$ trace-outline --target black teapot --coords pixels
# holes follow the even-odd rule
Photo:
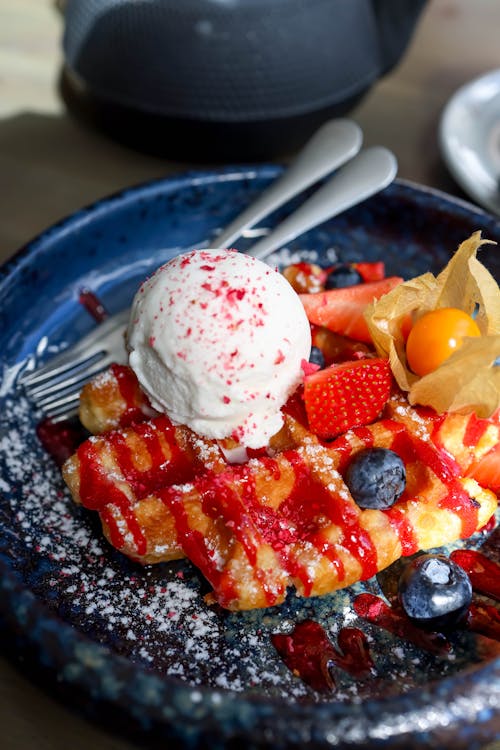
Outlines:
[[[263,160],[296,150],[325,119],[346,114],[380,78],[395,65],[404,51],[426,0],[67,0],[64,39],[65,63],[61,78],[61,91],[69,109],[131,146],[178,160]]]

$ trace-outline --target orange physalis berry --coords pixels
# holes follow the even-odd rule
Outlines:
[[[464,337],[479,337],[481,333],[478,326],[471,316],[458,308],[438,308],[421,316],[412,327],[406,343],[406,356],[408,365],[412,371],[418,375],[423,376],[433,371],[440,365],[457,349],[462,345]]]

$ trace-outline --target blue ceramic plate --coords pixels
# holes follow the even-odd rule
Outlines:
[[[37,417],[15,383],[27,361],[42,360],[75,341],[95,324],[78,301],[81,287],[91,288],[113,313],[128,304],[139,281],[159,264],[186,247],[210,245],[210,239],[280,172],[276,166],[196,173],[135,188],[91,206],[44,233],[3,267],[0,278],[0,348],[3,360],[0,412],[0,603],[2,619],[17,645],[73,705],[127,733],[136,732],[144,744],[178,740],[183,748],[274,747],[439,747],[474,748],[500,736],[500,643],[465,630],[450,635],[450,652],[435,654],[357,618],[351,602],[360,591],[380,595],[391,573],[330,596],[305,601],[291,596],[283,606],[265,611],[230,613],[203,605],[204,583],[187,561],[142,568],[110,549],[91,513],[74,506],[55,466],[39,444],[35,433]],[[478,228],[487,237],[500,241],[500,223],[489,215],[445,195],[399,181],[374,198],[302,237],[288,249],[303,256],[347,260],[385,260],[388,273],[412,276],[428,270],[438,271],[463,239]],[[332,670],[335,688],[328,693],[315,692],[285,667],[270,641],[272,632],[288,632],[295,623],[310,617],[324,626],[333,642],[343,626],[357,626],[367,634],[374,667],[360,679],[338,665]],[[477,535],[469,544],[495,556],[496,540],[495,533]],[[482,259],[500,279],[500,254],[492,247],[482,250]],[[272,224],[287,212],[282,210],[267,223]]]

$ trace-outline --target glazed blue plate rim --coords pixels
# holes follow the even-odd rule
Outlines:
[[[225,167],[215,170],[198,170],[188,171],[178,175],[145,182],[120,190],[88,204],[56,222],[27,242],[0,266],[0,291],[7,276],[20,266],[34,254],[47,249],[46,243],[61,234],[74,230],[88,221],[90,217],[107,211],[116,206],[134,202],[140,197],[152,194],[163,194],[167,189],[170,194],[179,188],[192,184],[204,185],[213,182],[215,176],[217,180],[246,179],[261,177],[275,178],[283,172],[283,167],[276,165],[265,165],[257,167],[250,165]],[[415,191],[442,201],[457,209],[487,217],[500,226],[500,220],[487,211],[468,201],[449,194],[439,189],[422,185],[407,179],[397,178],[386,190]]]
[[[0,559],[0,590],[3,595],[0,608],[8,626],[21,633],[24,644],[34,648],[43,664],[57,679],[86,692],[92,714],[96,705],[112,705],[126,711],[129,706],[137,725],[147,732],[154,729],[183,739],[188,747],[202,745],[207,734],[214,736],[212,747],[224,747],[226,741],[247,736],[249,745],[272,744],[276,747],[287,747],[291,738],[320,747],[340,746],[350,736],[355,744],[390,736],[390,725],[395,729],[401,717],[405,717],[404,732],[424,735],[435,728],[428,716],[442,710],[464,712],[464,700],[471,708],[473,722],[489,724],[494,712],[492,697],[500,695],[500,658],[470,668],[459,674],[397,696],[358,703],[289,703],[285,700],[198,686],[194,687],[172,677],[163,678],[134,664],[84,635],[48,610],[22,582],[18,575],[5,560]],[[97,201],[50,227],[22,248],[0,268],[0,292],[15,273],[37,253],[49,252],[52,241],[84,224],[100,213],[136,201],[141,197],[171,192],[190,184],[202,185],[222,180],[262,177],[272,179],[281,173],[281,167],[266,165],[261,167],[247,166],[191,172],[138,185]],[[398,180],[386,190],[397,197],[415,194],[439,201],[454,211],[477,214],[500,231],[500,221],[474,205],[435,189],[420,186],[407,180]],[[54,648],[46,651],[47,635]],[[457,694],[458,680],[463,684]],[[286,724],[286,737],[281,730]]]
[[[18,249],[12,256],[0,266],[0,290],[7,274],[11,273],[26,260],[30,260],[33,254],[47,250],[47,244],[60,235],[70,232],[87,223],[90,218],[105,213],[113,208],[135,202],[142,197],[170,194],[183,187],[190,185],[201,185],[213,183],[214,177],[218,181],[249,179],[260,177],[272,179],[282,173],[283,168],[277,165],[265,165],[257,167],[250,165],[244,165],[240,167],[225,167],[215,170],[191,170],[180,174],[145,182],[114,192],[88,204],[55,222]]]

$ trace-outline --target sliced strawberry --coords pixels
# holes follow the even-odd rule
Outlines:
[[[370,303],[393,289],[404,280],[400,277],[393,276],[379,281],[370,282],[348,287],[329,290],[312,294],[301,294],[300,297],[310,322],[316,325],[324,326],[329,329],[359,341],[372,342],[364,316],[364,311]]]
[[[494,448],[487,453],[467,470],[467,474],[472,477],[483,487],[491,490],[497,494],[500,494],[500,445],[497,444]]]
[[[380,358],[367,358],[359,360],[347,362],[324,369],[307,376],[304,382],[304,400],[310,429],[322,439],[330,439],[354,427],[369,424],[377,418],[389,398],[392,384],[392,376],[388,360]]]
[[[385,278],[385,265],[383,261],[377,261],[375,262],[361,262],[353,264],[354,269],[358,272],[364,282],[372,282],[381,280]]]

